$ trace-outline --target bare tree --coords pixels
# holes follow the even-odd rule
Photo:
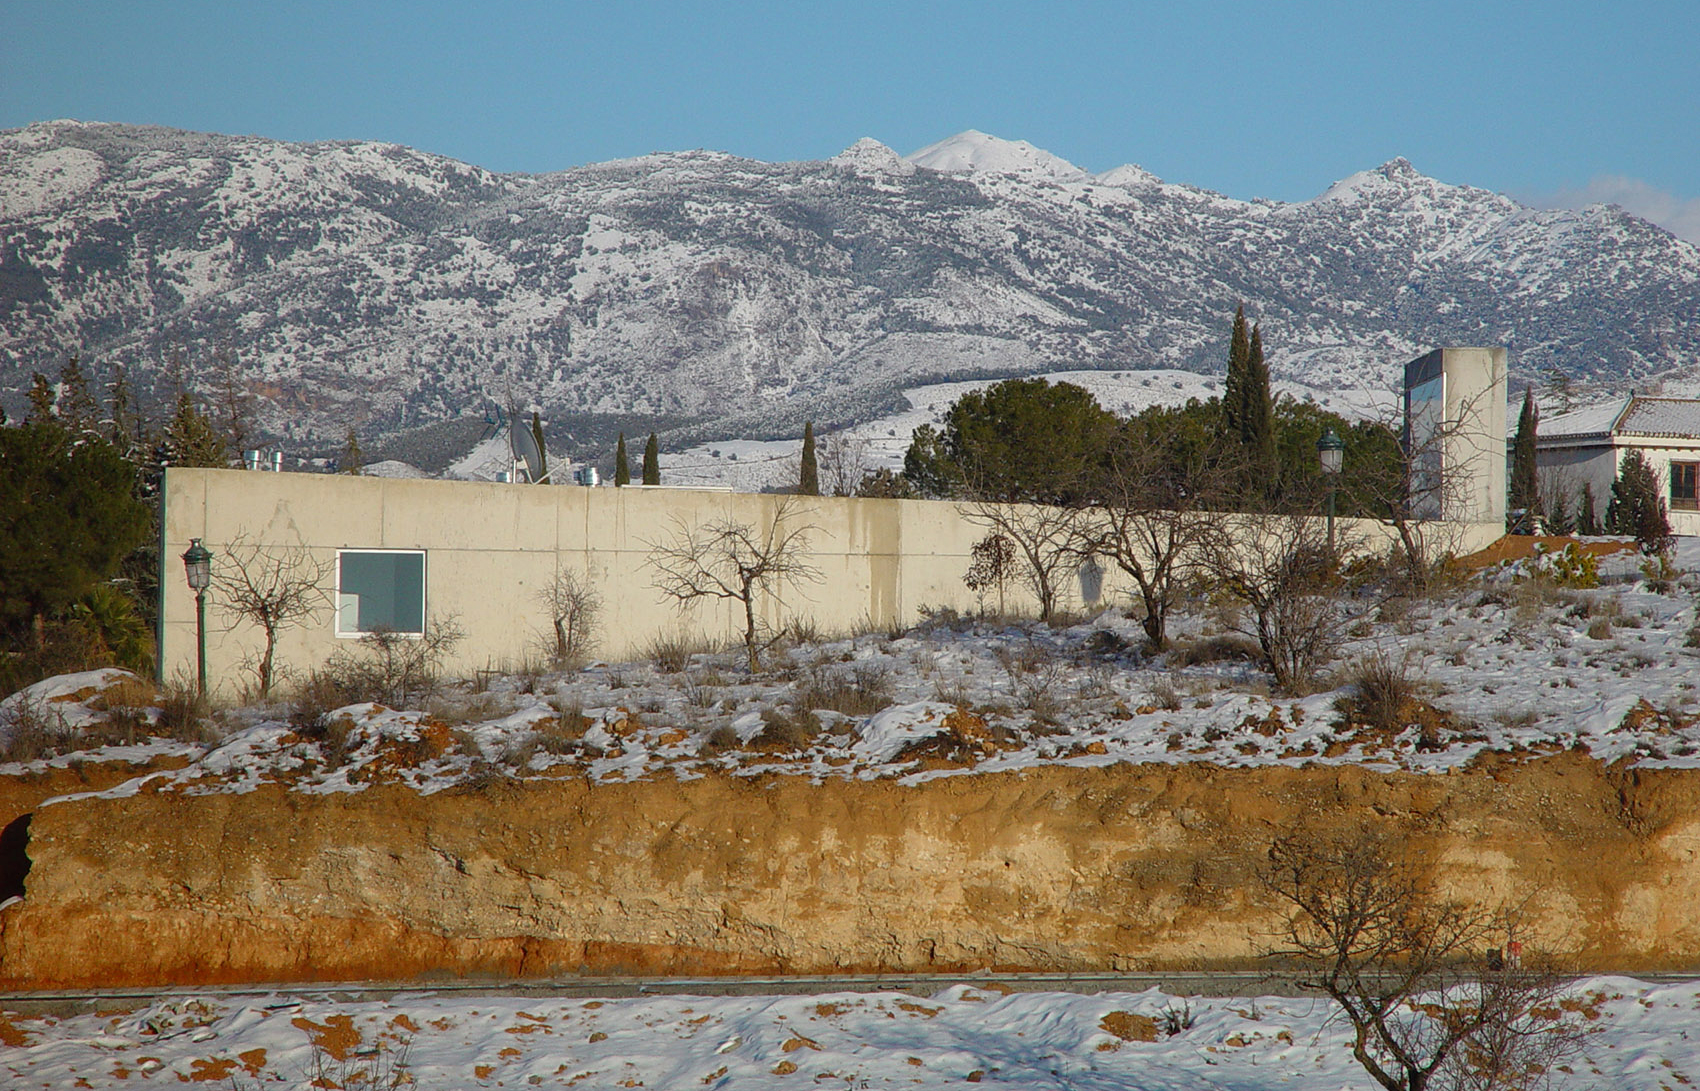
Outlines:
[[[842,497],[853,496],[872,469],[870,446],[865,438],[845,428],[830,434],[821,440],[819,448],[819,472],[822,491],[827,494]]]
[[[1252,619],[1243,632],[1257,640],[1265,665],[1279,688],[1290,693],[1304,692],[1319,669],[1336,656],[1353,616],[1340,585],[1335,554],[1330,553],[1324,521],[1303,515],[1235,515],[1223,517],[1222,532],[1203,559],[1204,570],[1229,594],[1250,608]]]
[[[683,610],[700,599],[715,598],[740,602],[744,617],[743,641],[751,671],[759,669],[761,629],[757,617],[757,601],[783,587],[822,580],[821,572],[807,559],[806,546],[815,524],[801,522],[798,502],[788,497],[779,500],[765,525],[754,526],[728,518],[693,527],[676,520],[672,536],[666,541],[651,544],[647,564],[656,571],[654,585]]]
[[[1523,935],[1517,912],[1475,908],[1440,897],[1410,845],[1362,828],[1344,836],[1308,831],[1275,839],[1262,877],[1264,886],[1291,909],[1274,956],[1298,960],[1308,969],[1300,983],[1329,995],[1351,1027],[1353,1058],[1387,1091],[1532,1089],[1544,1086],[1551,1070],[1581,1047],[1582,1027],[1557,1002],[1566,996],[1566,983],[1554,973],[1500,955],[1501,940],[1514,950]]]
[[[602,606],[602,598],[588,582],[570,569],[560,569],[552,581],[537,593],[537,599],[549,615],[552,633],[550,656],[557,667],[579,662],[593,645],[596,622]]]
[[[1019,560],[1018,571],[1020,577],[1039,602],[1041,621],[1049,622],[1055,614],[1066,574],[1075,570],[1092,551],[1089,516],[1082,509],[1026,504],[975,503],[960,509],[964,518],[1008,540],[1014,547]]]
[[[1398,543],[1396,551],[1400,574],[1408,589],[1418,593],[1428,590],[1441,563],[1459,552],[1469,525],[1445,514],[1466,508],[1473,482],[1467,470],[1448,463],[1447,452],[1462,443],[1481,444],[1480,423],[1490,392],[1461,401],[1451,417],[1425,418],[1420,435],[1406,418],[1401,387],[1392,402],[1398,408],[1368,422],[1394,443],[1398,452],[1395,472],[1385,478],[1354,474],[1354,484],[1393,530]]]
[[[320,608],[332,604],[328,583],[335,565],[330,559],[316,557],[302,546],[272,547],[256,545],[239,536],[224,547],[225,561],[214,566],[215,599],[234,620],[232,625],[246,623],[260,627],[265,637],[265,648],[253,666],[261,698],[268,697],[276,680],[275,651],[280,634],[309,620]]]
[[[1134,582],[1145,616],[1140,620],[1151,652],[1159,652],[1166,646],[1166,619],[1190,576],[1221,546],[1225,515],[1206,506],[1219,491],[1225,471],[1221,468],[1177,466],[1157,448],[1126,446],[1113,449],[1103,481],[1103,501],[1093,508],[1089,532],[1095,551],[1107,555]]]

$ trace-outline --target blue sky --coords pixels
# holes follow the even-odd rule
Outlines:
[[[1542,202],[1617,199],[1635,211],[1662,206],[1664,219],[1700,230],[1700,10],[1696,0],[1495,2],[1057,2],[717,2],[405,3],[77,2],[73,0],[0,0],[0,128],[59,117],[144,123],[299,140],[365,138],[395,141],[501,170],[541,171],[656,150],[706,147],[769,160],[827,157],[865,134],[906,152],[968,128],[1032,142],[1093,171],[1133,161],[1162,176],[1243,197],[1308,198],[1342,176],[1403,154],[1426,174]]]

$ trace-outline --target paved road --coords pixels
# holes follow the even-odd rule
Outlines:
[[[284,995],[354,1002],[388,999],[399,996],[529,996],[575,998],[621,998],[668,995],[812,995],[836,992],[902,991],[926,996],[957,984],[1004,991],[1135,992],[1157,987],[1172,995],[1218,997],[1270,995],[1308,995],[1288,973],[1264,971],[1235,972],[1111,973],[1050,974],[1042,973],[943,975],[856,975],[669,978],[582,977],[519,980],[303,983],[256,985],[0,993],[0,1010],[29,1014],[68,1015],[148,1003],[169,995],[192,995],[234,998]],[[1648,982],[1671,982],[1700,979],[1696,973],[1660,974],[1625,974]]]

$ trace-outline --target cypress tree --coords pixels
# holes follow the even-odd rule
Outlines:
[[[358,476],[362,473],[363,455],[354,428],[349,427],[339,462],[339,473]]]
[[[820,496],[816,443],[813,430],[812,420],[806,422],[801,457],[801,465],[798,492],[803,495]]]
[[[1577,518],[1576,533],[1582,535],[1599,535],[1601,531],[1596,499],[1593,493],[1591,482],[1585,482],[1582,491]]]
[[[642,485],[660,485],[660,476],[658,446],[656,435],[651,432],[646,443],[643,457],[642,472]]]
[[[1259,326],[1254,326],[1251,333],[1241,398],[1243,409],[1240,439],[1244,447],[1247,464],[1248,495],[1268,495],[1279,474],[1269,373],[1265,361]]]
[[[625,438],[623,432],[619,432],[615,454],[614,477],[614,486],[619,487],[629,485],[631,479]]]
[[[1245,413],[1245,394],[1250,353],[1250,347],[1242,304],[1236,311],[1232,329],[1222,403],[1221,430],[1224,438],[1238,439],[1241,435]]]
[[[1538,415],[1531,388],[1526,388],[1524,401],[1519,417],[1513,445],[1508,504],[1510,519],[1518,510],[1539,515],[1539,505],[1536,456]]]

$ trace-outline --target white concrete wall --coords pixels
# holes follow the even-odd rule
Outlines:
[[[536,597],[561,567],[586,575],[603,597],[598,654],[611,660],[638,655],[658,635],[682,631],[730,641],[742,628],[737,603],[707,602],[682,615],[655,587],[650,548],[683,527],[726,518],[763,526],[786,498],[812,526],[809,557],[823,577],[764,603],[764,619],[773,625],[810,617],[826,630],[914,623],[926,604],[973,610],[978,602],[962,583],[972,546],[988,532],[949,502],[816,498],[661,489],[582,488],[199,469],[171,469],[164,484],[164,570],[160,659],[163,677],[192,676],[195,666],[195,605],[178,558],[198,536],[222,564],[224,548],[238,537],[261,547],[303,547],[317,558],[332,562],[338,549],[425,549],[428,615],[454,616],[467,635],[447,669],[458,675],[537,658],[549,622]],[[224,610],[215,591],[209,598],[208,685],[227,700],[250,678],[241,667],[264,647],[262,633]],[[319,664],[351,638],[336,636],[328,579],[326,605],[309,623],[286,632],[278,645],[280,664],[299,674]],[[1387,530],[1374,521],[1342,520],[1342,534],[1384,545]],[[1462,528],[1461,549],[1479,548],[1499,535],[1500,524]],[[1120,574],[1106,562],[1102,597],[1109,602],[1127,601]],[[1064,606],[1081,607],[1079,580],[1069,579],[1064,589]],[[1011,588],[1011,609],[1035,606],[1022,590]]]

